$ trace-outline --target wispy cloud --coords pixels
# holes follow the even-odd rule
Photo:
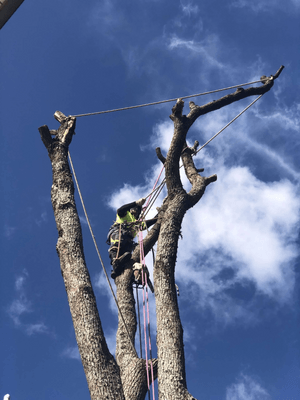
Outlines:
[[[300,10],[300,1],[298,0],[287,0],[284,4],[279,0],[274,0],[271,2],[268,0],[251,0],[253,1],[245,0],[235,0],[230,4],[234,7],[245,8],[243,7],[248,8],[255,12],[264,12],[269,13],[274,11],[274,9],[276,10],[280,9],[286,12],[291,11],[291,7],[296,11]]]
[[[47,212],[42,212],[39,217],[35,219],[35,222],[39,228],[43,223],[47,223],[48,221],[48,217]]]
[[[219,47],[220,43],[217,35],[210,35],[201,41],[189,40],[183,39],[174,34],[169,40],[168,48],[171,50],[179,49],[186,50],[189,52],[190,57],[200,57],[205,60],[206,63],[208,63],[209,67],[215,67],[221,70],[226,69],[227,71],[227,66],[219,60]],[[180,55],[185,58],[186,54],[181,51]]]
[[[77,345],[72,347],[68,347],[63,351],[62,355],[63,357],[72,359],[80,361],[81,360],[79,352]]]
[[[14,293],[15,297],[7,308],[7,313],[14,323],[14,325],[20,329],[29,336],[36,334],[50,334],[49,329],[44,322],[37,322],[33,323],[25,321],[26,319],[25,314],[34,314],[34,309],[32,301],[28,299],[26,291],[26,282],[29,276],[28,272],[24,269],[21,274],[16,277],[15,282],[15,288]]]
[[[4,227],[4,235],[7,239],[11,239],[13,236],[17,228],[9,225],[7,224],[5,224]]]
[[[183,1],[181,0],[180,2],[181,8],[184,14],[188,16],[194,15],[198,13],[199,11],[199,7],[191,1]]]
[[[26,332],[29,336],[36,334],[48,334],[49,332],[49,330],[47,326],[43,323],[36,323],[34,324],[27,324],[25,328]]]
[[[261,387],[263,386],[253,378],[248,375],[240,374],[236,382],[226,389],[226,400],[270,400],[271,397],[265,388]]]
[[[109,300],[109,306],[111,311],[117,316],[118,312],[117,307],[112,294],[106,278],[103,272],[101,272],[95,276],[95,282],[93,283],[96,289],[98,289],[101,294],[104,295],[108,296]],[[108,270],[108,276],[111,274]]]
[[[85,216],[83,215],[79,215],[80,223],[84,225],[88,225],[88,223]]]

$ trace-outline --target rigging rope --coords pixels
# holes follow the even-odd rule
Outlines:
[[[256,81],[254,81],[237,85],[235,85],[228,87],[200,93],[199,94],[195,94],[179,97],[178,97],[171,99],[154,102],[138,105],[120,108],[103,111],[88,113],[79,114],[75,115],[70,115],[70,117],[74,117],[78,118],[79,117],[90,116],[109,113],[139,108],[170,102],[177,101],[178,99],[179,98],[184,99],[206,95],[218,92],[229,90],[231,89],[249,85],[256,83],[262,83],[261,79]]]
[[[223,131],[230,125],[246,111],[256,102],[264,95],[262,94],[253,101],[251,103],[226,125],[219,131],[210,139],[195,152],[196,155],[200,150],[201,150],[208,144]]]
[[[140,259],[142,266],[142,275],[143,297],[143,307],[144,329],[145,350],[146,368],[147,379],[148,391],[148,395],[150,400],[150,382],[148,360],[147,344],[146,311],[146,306],[147,308],[148,335],[148,341],[150,361],[151,374],[152,388],[153,400],[155,400],[154,381],[154,375],[152,357],[151,336],[150,327],[150,323],[149,302],[148,293],[147,274],[145,268],[146,268],[144,251],[143,240],[143,236],[142,229],[140,229],[139,234],[140,255]],[[146,301],[144,300],[146,296]]]
[[[70,152],[68,152],[68,155],[72,171],[76,185],[79,195],[84,212],[89,228],[95,247],[101,264],[108,283],[112,294],[116,304],[119,312],[127,334],[130,344],[136,355],[138,357],[135,347],[130,337],[129,331],[122,313],[120,308],[116,297],[110,282],[103,262],[98,248],[88,216],[84,203],[81,193],[77,178],[71,157]]]

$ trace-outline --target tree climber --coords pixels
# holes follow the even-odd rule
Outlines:
[[[108,251],[113,269],[111,276],[114,280],[122,272],[124,264],[130,259],[132,252],[137,244],[133,241],[141,226],[143,230],[153,225],[157,221],[157,217],[137,224],[140,215],[142,210],[142,207],[146,200],[145,198],[141,198],[141,199],[125,205],[117,209],[116,221],[111,227],[108,233],[106,243],[111,246]]]

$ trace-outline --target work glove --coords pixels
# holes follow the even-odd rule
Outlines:
[[[136,205],[142,207],[145,202],[146,202],[146,198],[142,198],[136,201]]]

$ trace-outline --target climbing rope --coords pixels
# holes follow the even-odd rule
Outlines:
[[[134,344],[131,339],[130,336],[129,331],[122,313],[120,308],[116,297],[110,282],[101,256],[98,247],[88,216],[82,196],[73,164],[71,157],[70,152],[68,152],[68,156],[69,158],[70,164],[74,178],[79,195],[84,212],[93,241],[101,264],[105,275],[112,294],[116,304],[127,334],[130,343],[133,350],[137,357],[138,357]]]
[[[143,308],[144,330],[145,349],[146,369],[148,390],[148,395],[150,400],[150,381],[148,361],[148,354],[147,349],[149,346],[149,357],[151,373],[152,391],[153,396],[153,400],[155,400],[154,381],[154,375],[152,357],[151,335],[150,324],[149,302],[148,291],[147,277],[145,259],[143,241],[143,236],[142,229],[140,229],[139,234],[140,256],[140,261],[142,265],[142,276],[143,298]],[[147,339],[147,324],[148,326],[148,342]],[[147,316],[147,323],[146,320],[146,314]]]
[[[184,99],[206,95],[223,91],[229,90],[231,89],[249,85],[256,83],[262,83],[261,79],[260,80],[254,81],[237,85],[235,85],[228,87],[214,90],[185,96],[181,96],[176,98],[165,100],[138,105],[120,108],[103,111],[88,113],[73,115],[69,116],[72,117],[79,117],[90,116],[109,113],[139,108],[155,105],[162,104],[164,103],[177,101],[178,98]]]

